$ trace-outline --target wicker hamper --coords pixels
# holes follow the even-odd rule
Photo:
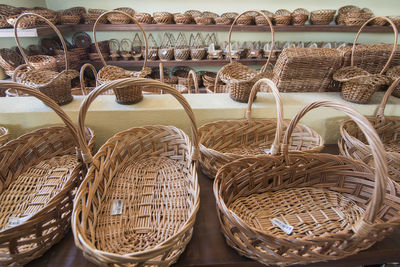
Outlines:
[[[287,129],[283,139],[282,152],[271,156],[246,157],[227,164],[219,170],[214,183],[214,191],[221,228],[228,244],[238,251],[238,253],[267,265],[279,265],[306,264],[343,258],[367,249],[390,234],[400,222],[400,186],[387,178],[387,168],[382,143],[367,119],[350,108],[339,103],[328,101],[320,101],[311,104],[301,110],[293,119]],[[293,130],[299,120],[309,111],[318,107],[330,107],[343,111],[359,124],[367,138],[372,149],[375,165],[379,167],[374,171],[366,164],[342,156],[329,154],[289,152],[288,148]]]
[[[98,84],[102,84],[107,83],[113,80],[132,77],[144,77],[151,73],[151,68],[146,67],[147,63],[148,47],[147,37],[142,27],[135,18],[128,14],[122,11],[117,10],[113,10],[101,14],[94,25],[93,30],[93,34],[96,48],[104,67],[100,69],[97,75],[97,80]],[[129,71],[119,67],[115,66],[107,65],[101,52],[97,40],[96,35],[96,31],[98,24],[97,22],[102,19],[103,16],[106,16],[112,13],[119,13],[124,15],[128,17],[138,25],[143,34],[145,42],[144,64],[141,71]],[[120,104],[132,104],[141,101],[143,97],[141,89],[133,86],[128,88],[116,87],[111,88],[114,90],[116,98],[116,102]]]
[[[270,80],[265,78],[258,81],[254,86],[251,91],[246,113],[246,119],[238,120],[228,120],[212,122],[204,125],[199,128],[200,144],[200,149],[201,153],[200,162],[203,171],[208,177],[213,179],[218,171],[223,165],[245,156],[254,156],[271,152],[275,153],[280,151],[280,145],[278,141],[274,142],[274,138],[279,139],[284,129],[286,129],[288,122],[283,120],[283,108],[279,92],[274,83]],[[267,86],[271,90],[276,101],[277,113],[277,119],[251,119],[251,109],[254,98],[261,85]],[[305,125],[298,125],[295,130],[295,134],[290,142],[290,150],[315,152],[320,151],[323,147],[323,141],[320,135]]]
[[[136,79],[123,79],[102,85],[88,95],[82,105],[79,118],[81,126],[89,106],[100,93],[115,86],[122,87],[133,86],[141,88],[151,88],[172,94],[184,108],[190,119],[192,129],[193,145],[183,131],[171,126],[147,126],[132,128],[116,134],[105,143],[91,161],[90,153],[84,153],[86,161],[92,163],[87,175],[76,194],[72,220],[72,227],[76,245],[83,251],[86,258],[99,265],[140,266],[168,266],[174,263],[184,250],[191,237],[196,216],[199,206],[199,189],[196,170],[198,154],[198,141],[195,117],[189,105],[183,96],[170,86],[155,80],[140,78]]]
[[[73,204],[74,192],[84,176],[86,165],[80,160],[80,148],[87,140],[91,149],[94,143],[94,134],[87,129],[85,138],[81,141],[78,136],[78,130],[71,120],[55,102],[35,89],[17,83],[0,81],[0,88],[12,88],[38,98],[57,113],[66,125],[42,128],[20,136],[0,148],[0,156],[2,160],[0,164],[0,200],[1,204],[0,211],[1,216],[0,223],[0,266],[21,266],[45,253],[51,246],[60,241],[69,228]]]

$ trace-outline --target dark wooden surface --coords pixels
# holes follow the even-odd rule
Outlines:
[[[199,170],[200,196],[200,208],[194,228],[194,233],[192,239],[184,252],[179,259],[175,266],[215,266],[249,267],[264,266],[259,263],[238,255],[235,250],[229,247],[220,231],[216,211],[215,202],[213,194],[212,185],[213,181],[205,177]],[[398,229],[392,236],[378,243],[369,249],[347,258],[341,260],[314,264],[308,266],[341,266],[346,267],[350,266],[369,265],[400,261],[400,232]],[[52,248],[42,257],[28,264],[29,267],[73,267],[77,266],[88,267],[96,266],[84,258],[81,252],[74,245],[72,234],[68,232],[65,238],[59,243]],[[331,145],[326,148],[324,152],[337,154],[337,147]]]

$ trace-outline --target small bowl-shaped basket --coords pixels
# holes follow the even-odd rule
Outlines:
[[[309,15],[309,11],[303,8],[297,8],[299,9],[295,9],[291,14],[291,21],[292,25],[299,26],[306,25],[304,24],[308,21]]]
[[[136,21],[142,24],[152,24],[153,20],[152,16],[148,13],[135,13],[133,17],[137,20]]]
[[[191,24],[193,21],[193,17],[189,14],[185,14],[177,13],[179,14],[174,14],[174,20],[176,24]]]
[[[36,25],[37,17],[33,16],[27,16],[22,18],[18,24],[18,28],[22,29],[26,29],[35,27]],[[13,28],[15,25],[15,23],[19,16],[20,15],[11,15],[7,17],[7,21]]]
[[[225,17],[218,17],[214,19],[216,24],[219,25],[229,25],[233,22],[233,18]]]
[[[167,47],[163,48],[159,48],[158,51],[158,56],[161,61],[168,61],[173,59],[174,57],[174,48],[172,47]]]
[[[193,18],[197,17],[201,17],[202,16],[202,12],[197,10],[188,10],[183,14],[188,14],[192,16]]]
[[[153,15],[153,17],[156,23],[159,24],[172,24],[173,22],[173,15],[171,13],[167,12],[154,12]]]
[[[101,14],[95,13],[83,13],[82,16],[84,20],[87,24],[95,24],[100,15]],[[100,24],[106,24],[108,22],[106,17],[101,17],[101,19],[97,22]]]
[[[327,9],[322,9],[324,10],[320,10],[312,11],[310,14],[310,20],[311,24],[318,25],[328,25],[333,21],[336,11],[337,10]]]
[[[188,60],[190,55],[190,48],[179,48],[175,47],[174,50],[174,57],[176,61],[181,61]]]
[[[205,58],[206,54],[207,53],[205,48],[199,48],[191,47],[190,50],[190,56],[193,61],[196,61],[201,60]]]
[[[239,25],[253,25],[255,22],[255,18],[252,16],[248,15],[244,15],[239,17],[236,19],[236,24]]]
[[[108,14],[107,19],[111,24],[129,24],[131,21],[131,19],[127,16],[123,14],[115,13],[110,13],[112,14]]]
[[[221,14],[220,18],[221,17],[223,17],[235,19],[239,14],[235,12],[228,12]]]
[[[63,24],[79,24],[81,20],[81,15],[61,15],[60,18],[60,23]]]
[[[344,20],[346,25],[349,26],[360,26],[362,25],[372,17],[373,16],[369,13],[359,12],[349,12],[351,13],[347,13],[345,18]],[[378,20],[383,20],[380,18],[375,18]]]
[[[215,23],[215,22],[214,18],[210,17],[195,17],[194,19],[196,23],[196,24],[201,25],[210,25]]]
[[[227,164],[218,171],[213,187],[217,205],[217,212],[223,233],[228,244],[242,255],[267,265],[282,265],[305,264],[341,259],[357,253],[370,247],[377,242],[390,235],[400,221],[400,186],[387,179],[387,167],[383,146],[378,136],[367,119],[351,108],[339,103],[328,101],[313,102],[301,110],[290,123],[283,139],[283,152],[270,156],[247,157]],[[289,139],[295,137],[292,132],[297,123],[308,111],[320,107],[330,107],[346,113],[360,126],[370,145],[375,166],[379,166],[374,171],[366,164],[343,156],[331,154],[288,152]]]

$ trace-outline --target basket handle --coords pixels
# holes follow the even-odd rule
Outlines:
[[[197,125],[196,121],[195,116],[188,102],[179,91],[168,85],[159,81],[143,78],[125,78],[112,81],[108,83],[103,84],[97,87],[91,92],[85,98],[81,105],[79,113],[78,124],[78,132],[80,137],[84,137],[84,127],[86,115],[90,104],[94,101],[97,96],[106,91],[113,88],[118,87],[122,88],[123,87],[134,86],[142,88],[147,88],[160,89],[170,94],[179,101],[179,102],[183,107],[190,120],[191,126],[193,145],[193,156],[192,160],[197,161],[199,157],[199,139],[197,129]],[[85,163],[92,163],[93,158],[87,144],[82,152],[83,159]]]
[[[394,55],[397,49],[398,35],[398,30],[396,26],[393,22],[393,21],[386,17],[382,16],[378,16],[370,19],[365,22],[360,28],[357,34],[353,43],[351,54],[351,65],[353,68],[354,64],[354,55],[356,47],[356,43],[361,32],[371,21],[377,18],[380,18],[385,20],[390,24],[393,29],[394,35],[394,42],[392,51],[389,58],[387,62],[380,73],[381,74],[382,74],[387,70],[391,63],[394,57]]]
[[[145,40],[145,51],[144,62],[142,70],[146,69],[147,64],[148,52],[148,43],[146,34],[143,28],[140,24],[134,17],[127,13],[119,10],[113,10],[102,13],[99,17],[98,17],[93,27],[93,33],[95,45],[97,51],[99,55],[100,59],[104,66],[108,66],[100,50],[97,40],[96,32],[99,20],[104,16],[108,15],[106,14],[117,13],[122,14],[129,17],[133,22],[137,24],[143,35]]]
[[[190,70],[188,74],[188,94],[191,94],[191,92],[190,79],[192,79],[194,83],[195,91],[195,93],[199,93],[198,81],[196,73],[192,70]]]
[[[386,186],[388,178],[386,157],[384,148],[380,139],[370,122],[363,116],[350,107],[341,103],[330,101],[317,101],[306,106],[293,118],[288,127],[285,134],[282,146],[284,156],[287,163],[289,162],[288,143],[295,127],[301,118],[308,112],[316,108],[323,107],[329,107],[344,112],[355,122],[365,135],[371,148],[375,166],[375,187],[363,217],[356,225],[353,229],[357,235],[361,236],[368,235],[371,229],[371,224],[373,224],[385,198],[386,192]]]
[[[263,78],[256,82],[252,88],[250,94],[246,111],[246,118],[249,122],[251,120],[253,100],[261,85],[263,84],[268,85],[269,90],[272,92],[275,99],[276,104],[277,116],[277,127],[273,144],[271,146],[270,155],[277,155],[280,151],[280,147],[281,139],[283,132],[283,106],[279,91],[274,82],[267,78]]]
[[[262,12],[255,10],[250,10],[246,11],[237,16],[231,25],[229,32],[228,43],[228,54],[230,61],[231,64],[233,61],[231,53],[231,37],[233,28],[238,19],[239,18],[244,15],[250,12],[256,12],[264,17],[267,21],[271,30],[271,50],[266,63],[265,64],[261,69],[260,72],[266,72],[267,68],[273,54],[274,46],[274,30],[273,25],[271,21],[268,16],[267,16]]]
[[[87,63],[83,65],[80,70],[80,83],[81,87],[82,95],[87,95],[87,92],[85,84],[84,75],[85,69],[89,67],[92,71],[93,72],[95,77],[96,85],[97,87],[97,71],[93,65],[89,63]]]
[[[22,13],[17,19],[14,25],[14,35],[16,42],[21,54],[23,57],[25,61],[29,66],[33,68],[33,66],[29,63],[28,58],[24,50],[21,46],[18,36],[18,25],[21,19],[26,16],[34,16],[38,17],[43,20],[55,31],[59,38],[62,44],[64,51],[65,65],[65,69],[68,70],[69,68],[69,60],[68,49],[64,39],[61,33],[55,25],[43,16],[33,13]]]
[[[383,98],[377,111],[376,117],[382,119],[380,120],[384,120],[384,111],[386,107],[388,100],[392,93],[400,83],[400,77],[398,77],[391,85],[387,90],[385,93]]]
[[[70,131],[76,145],[80,148],[85,147],[83,148],[88,148],[88,144],[83,140],[87,140],[84,134],[84,139],[80,140],[79,137],[77,128],[70,118],[61,108],[56,102],[49,97],[37,90],[25,85],[14,82],[8,81],[0,81],[0,88],[9,89],[9,88],[27,94],[36,98],[43,102],[47,106],[53,110],[62,120]]]

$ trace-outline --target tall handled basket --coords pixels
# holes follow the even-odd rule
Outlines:
[[[135,18],[128,14],[122,11],[117,10],[113,10],[101,14],[98,18],[94,25],[93,29],[93,33],[95,45],[100,59],[104,66],[103,68],[99,70],[97,77],[98,84],[102,84],[118,79],[134,77],[138,78],[140,77],[144,77],[151,73],[151,69],[147,67],[148,49],[148,43],[146,34],[143,28]],[[102,17],[114,13],[118,13],[124,15],[128,17],[137,24],[141,31],[144,37],[145,43],[144,59],[144,63],[143,67],[141,71],[129,71],[119,67],[115,66],[107,65],[101,52],[97,41],[96,32],[97,27]],[[132,104],[141,101],[143,97],[141,89],[137,87],[122,88],[120,87],[115,87],[111,89],[113,89],[115,93],[117,103],[124,104]]]
[[[36,90],[23,85],[12,82],[0,82],[0,88],[11,88],[35,97],[43,102],[54,111],[62,119],[66,126],[56,126],[44,128],[25,134],[9,142],[0,148],[0,204],[0,266],[18,266],[23,265],[40,256],[44,253],[53,245],[62,239],[70,225],[74,194],[84,175],[86,168],[81,159],[79,151],[82,145],[91,149],[94,143],[94,134],[89,129],[85,131],[84,139],[79,140],[78,131],[72,121],[56,103],[48,97]]]
[[[151,88],[172,94],[184,108],[190,119],[192,129],[193,145],[183,131],[171,126],[146,126],[134,128],[118,133],[108,140],[91,160],[90,153],[84,153],[84,159],[92,164],[84,181],[78,190],[73,211],[72,225],[75,243],[83,252],[87,259],[99,265],[169,266],[175,262],[184,250],[192,235],[194,222],[199,206],[199,189],[196,170],[198,151],[198,141],[195,117],[185,98],[175,89],[158,81],[139,78],[137,79],[123,79],[102,85],[88,95],[81,107],[79,124],[83,126],[83,120],[90,104],[102,92],[116,86],[131,86]]]
[[[367,117],[367,118],[377,132],[386,151],[385,155],[388,162],[388,167],[389,177],[395,181],[400,182],[400,117],[386,117],[384,113],[388,99],[394,90],[400,82],[400,78],[397,78],[386,92],[378,109],[375,117]],[[342,123],[340,127],[341,138],[338,142],[339,149],[341,154],[357,160],[360,160],[370,165],[372,160],[372,153],[371,146],[366,143],[366,139],[360,128],[359,129],[354,121],[349,120]]]
[[[214,193],[216,198],[218,215],[227,243],[243,255],[268,265],[280,265],[303,264],[344,258],[370,247],[390,234],[400,222],[400,201],[399,194],[400,186],[387,178],[387,168],[383,146],[372,126],[367,119],[352,109],[339,103],[328,101],[319,101],[306,106],[294,117],[287,129],[283,141],[283,154],[268,156],[246,157],[228,164],[220,169],[214,182]],[[294,153],[288,151],[289,142],[296,124],[307,112],[318,107],[330,107],[344,112],[352,118],[364,132],[372,149],[375,165],[380,166],[373,171],[368,165],[343,156],[319,153]]]
[[[57,104],[62,105],[69,103],[73,100],[71,92],[71,80],[80,75],[77,71],[69,69],[69,53],[64,39],[60,32],[54,24],[42,16],[32,13],[24,13],[18,17],[15,23],[14,32],[15,39],[21,54],[30,69],[22,74],[18,73],[27,65],[21,65],[15,69],[13,76],[15,82],[18,77],[18,82],[34,88],[40,91],[54,100]],[[50,26],[57,34],[62,44],[64,50],[65,66],[65,71],[57,72],[53,70],[41,69],[36,69],[31,62],[29,62],[27,55],[22,47],[18,38],[17,30],[19,22],[26,16],[34,16],[39,18]]]
[[[263,78],[254,85],[251,91],[246,113],[246,119],[238,120],[227,120],[212,122],[204,125],[199,128],[200,144],[200,149],[201,153],[200,162],[203,172],[210,178],[214,178],[219,168],[228,163],[245,156],[252,156],[269,153],[276,153],[280,151],[279,139],[282,135],[283,130],[287,128],[288,122],[283,120],[283,107],[279,92],[274,83],[267,78]],[[251,119],[251,110],[254,98],[261,85],[271,90],[276,101],[277,115],[277,119]],[[322,150],[324,144],[321,136],[313,130],[306,126],[299,124],[295,129],[295,134],[290,141],[290,150],[306,151],[315,152]]]
[[[223,67],[218,71],[215,83],[215,88],[217,88],[220,79],[225,83],[229,89],[229,94],[232,99],[239,102],[248,102],[249,97],[252,86],[260,79],[269,77],[269,73],[267,72],[269,63],[272,57],[273,52],[274,40],[274,31],[272,23],[270,19],[263,13],[259,11],[250,10],[244,12],[236,17],[232,24],[230,28],[228,42],[228,55],[230,60],[229,64]],[[267,61],[265,65],[261,68],[260,73],[236,61],[233,61],[231,47],[231,37],[233,28],[237,21],[241,17],[251,12],[255,12],[259,14],[264,17],[267,21],[271,29],[271,41],[272,47]]]

